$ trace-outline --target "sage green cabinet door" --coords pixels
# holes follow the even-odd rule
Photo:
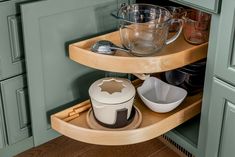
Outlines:
[[[0,3],[0,80],[1,80],[20,74],[25,71],[24,65],[24,61],[22,36],[21,25],[21,20],[19,14],[17,14],[16,9],[15,2],[13,1],[6,1]]]
[[[216,56],[215,73],[217,76],[235,85],[235,10],[235,1],[233,0],[223,0],[221,13],[220,17],[220,21],[218,39],[218,43],[216,52]]]
[[[25,75],[21,75],[16,77],[15,77],[1,82],[1,94],[2,98],[4,115],[5,119],[7,134],[8,143],[9,145],[14,144],[18,142],[31,136],[30,116],[29,107],[28,93],[26,80],[26,76]]]
[[[234,137],[235,129],[235,87],[228,84],[216,78],[213,81],[211,101],[209,115],[209,119],[207,137],[206,153],[205,157],[227,157],[234,156],[235,136]]]
[[[7,135],[8,143],[9,145],[14,144],[18,142],[31,136],[30,115],[29,110],[29,106],[28,95],[26,79],[25,75],[21,75],[16,77],[15,77],[1,82],[1,93],[3,104],[3,108],[4,112]]]
[[[100,33],[116,29],[117,25],[117,21],[109,14],[114,10],[116,10],[118,4],[117,0],[50,0],[46,1],[41,1],[22,5],[21,7],[23,24],[25,49],[26,55],[26,61],[30,100],[34,140],[35,144],[39,145],[59,135],[51,129],[50,122],[50,115],[63,109],[75,104],[88,98],[88,88],[94,81],[104,76],[104,72],[100,71],[96,71],[72,61],[68,57],[68,53],[66,47],[68,41],[75,40],[80,40],[94,35]]]
[[[207,11],[207,12],[218,13],[220,8],[220,4],[222,0],[170,0],[174,2],[180,3],[189,7],[191,6],[192,7]]]

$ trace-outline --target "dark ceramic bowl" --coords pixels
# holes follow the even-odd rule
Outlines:
[[[190,70],[196,72],[198,72],[205,71],[206,65],[206,59],[202,59],[204,60],[201,60],[197,62],[193,63],[183,67],[182,69],[185,69]]]
[[[196,73],[185,69],[176,69],[171,71],[165,72],[165,76],[164,76],[166,81],[171,84],[174,85],[181,87],[185,89],[186,89],[190,96],[191,95],[194,93],[197,93],[197,91],[201,91],[203,87],[204,83],[205,71],[197,72]]]
[[[187,90],[188,94],[191,95],[195,94],[203,90],[205,74],[206,64],[206,59],[204,59],[199,61],[188,65],[181,68],[166,72],[165,73],[163,77],[164,80],[170,84],[181,87]]]
[[[171,71],[165,73],[166,79],[168,82],[175,85],[179,85],[185,82],[186,83],[192,86],[203,86],[204,78],[204,73],[197,73],[191,74],[193,73],[188,73],[180,69]]]

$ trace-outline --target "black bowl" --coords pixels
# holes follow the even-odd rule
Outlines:
[[[200,71],[205,69],[206,67],[206,59],[202,59],[204,60],[201,60],[197,62],[190,64],[182,68],[187,69],[188,69],[196,71]]]
[[[164,79],[170,84],[181,87],[187,90],[190,96],[191,95],[200,91],[202,91],[204,84],[205,71],[200,72],[196,73],[189,72],[188,70],[182,69],[176,69],[171,71],[165,72],[165,74]]]

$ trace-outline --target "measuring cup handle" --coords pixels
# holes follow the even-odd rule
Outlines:
[[[184,21],[181,19],[171,19],[171,24],[175,23],[179,23],[180,28],[176,34],[171,38],[166,41],[166,45],[167,45],[173,42],[178,38],[182,31],[183,27],[183,25]]]
[[[118,8],[118,9],[111,12],[111,16],[112,16],[117,19],[123,19],[123,17],[120,17],[120,13],[119,13],[122,8],[123,7],[124,7],[130,4],[129,0],[128,0],[128,4],[124,3],[121,4],[120,8]]]

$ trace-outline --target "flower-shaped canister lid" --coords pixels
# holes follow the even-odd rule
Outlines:
[[[125,102],[129,100],[135,96],[135,89],[131,82],[127,79],[119,78],[114,78],[110,77],[108,78],[104,78],[96,81],[90,86],[89,90],[89,94],[92,99],[94,99],[99,102],[107,104],[119,104]]]

